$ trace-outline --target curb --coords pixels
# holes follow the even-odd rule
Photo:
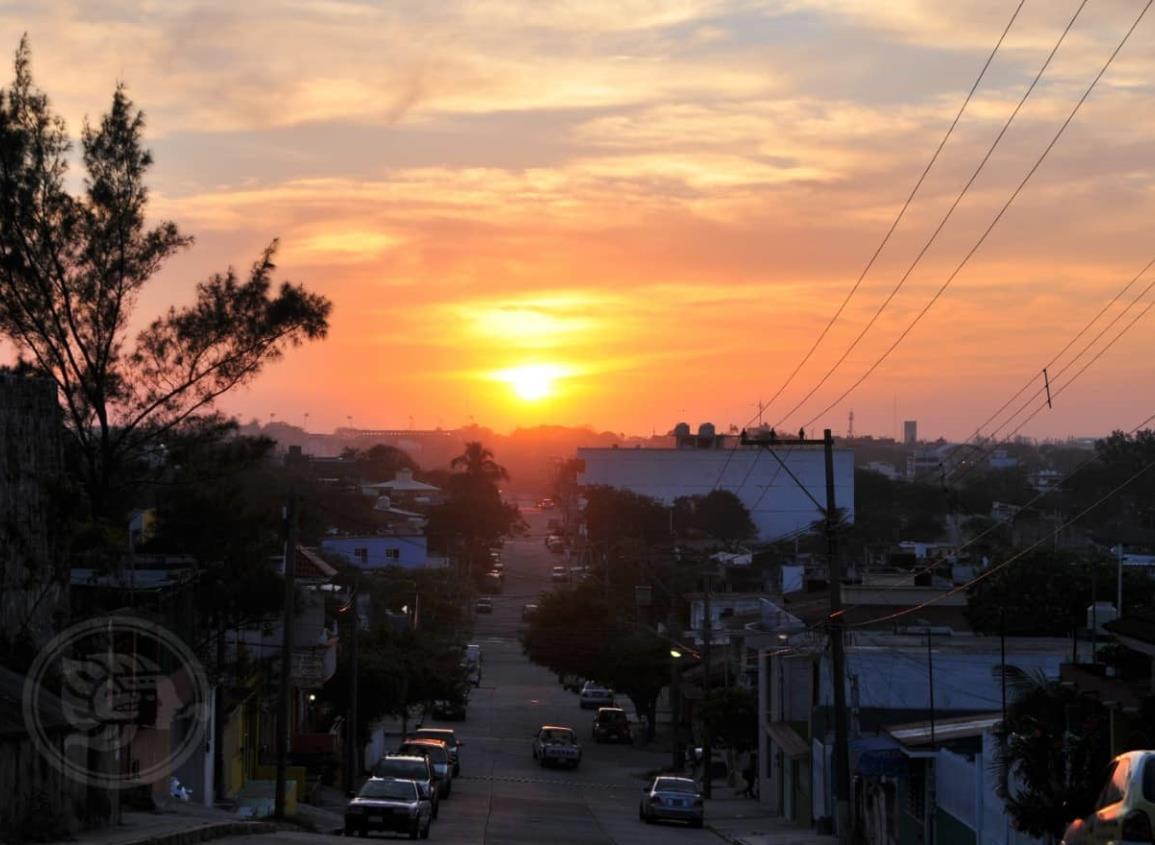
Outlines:
[[[188,845],[231,836],[272,833],[277,829],[273,823],[254,821],[231,821],[206,824],[196,828],[149,836],[118,842],[114,845]]]
[[[744,841],[733,834],[720,830],[707,822],[705,828],[726,842],[731,843],[731,845],[744,845]]]

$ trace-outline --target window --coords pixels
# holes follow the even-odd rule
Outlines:
[[[1143,772],[1142,779],[1144,799],[1155,804],[1155,757],[1149,755],[1143,758]]]
[[[1107,781],[1102,790],[1096,803],[1096,809],[1102,809],[1123,800],[1130,768],[1129,761],[1124,758],[1113,763],[1109,769]]]
[[[353,555],[355,559],[363,564],[368,564],[368,549],[364,547],[358,547],[353,549]]]
[[[387,559],[399,560],[400,556],[400,550],[396,548],[386,549],[385,555]]]

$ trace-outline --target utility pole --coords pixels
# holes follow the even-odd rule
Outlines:
[[[711,687],[712,616],[710,593],[711,579],[710,573],[703,573],[704,589],[704,607],[705,611],[703,629],[704,638],[703,671],[703,702],[707,701]],[[712,734],[708,722],[703,722],[704,735],[703,740],[703,761],[704,768],[702,786],[703,797],[712,798]]]
[[[358,591],[356,585],[351,593],[349,609],[351,617],[348,623],[351,630],[350,639],[350,702],[348,716],[346,763],[346,790],[350,793],[354,791],[356,778],[359,772],[358,760],[359,756],[358,717],[358,684],[359,680],[358,647],[360,628],[358,604]]]
[[[681,677],[681,659],[671,656],[670,701],[673,735],[672,766],[674,772],[683,772],[685,765],[685,752],[682,736]],[[681,633],[677,615],[675,596],[671,594],[667,627],[669,636],[672,642],[680,641]]]
[[[825,526],[827,535],[830,600],[829,624],[832,659],[835,743],[833,752],[836,832],[842,845],[850,843],[850,805],[849,744],[845,684],[846,678],[841,587],[842,569],[836,543],[837,517],[835,494],[832,432],[825,428],[823,439],[825,456],[826,508]]]
[[[842,566],[837,547],[837,509],[834,478],[833,439],[831,429],[825,429],[822,439],[799,439],[780,442],[775,440],[749,438],[744,431],[740,441],[742,445],[758,445],[766,449],[823,515],[827,542],[829,577],[829,607],[828,626],[831,648],[834,712],[834,746],[833,753],[836,832],[842,845],[850,845],[850,810],[849,738],[845,685],[846,678],[843,611],[841,590]],[[823,445],[825,462],[825,507],[821,504],[801,482],[777,453],[776,447],[812,446]]]
[[[285,586],[283,617],[283,628],[275,744],[276,758],[275,797],[274,814],[277,819],[283,819],[285,815],[286,774],[289,739],[290,699],[293,640],[293,625],[295,613],[295,549],[297,530],[297,497],[295,491],[290,491],[285,512],[284,576]]]

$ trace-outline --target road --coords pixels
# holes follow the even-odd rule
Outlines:
[[[576,695],[562,689],[555,676],[525,659],[517,639],[521,607],[549,588],[549,571],[561,559],[544,549],[545,529],[550,513],[523,509],[531,535],[508,543],[503,554],[507,575],[503,594],[494,597],[493,616],[477,616],[474,640],[483,646],[483,681],[471,698],[466,722],[449,723],[466,742],[461,754],[461,774],[432,829],[431,839],[453,843],[497,845],[588,845],[610,843],[665,844],[719,843],[720,838],[708,830],[696,830],[677,825],[645,825],[636,816],[646,773],[659,769],[669,761],[667,755],[626,746],[594,744],[590,736],[593,712],[580,710]],[[577,770],[540,769],[531,756],[532,738],[545,723],[573,726],[583,745],[583,762]],[[348,842],[340,838],[299,833],[281,833],[252,838],[238,838],[235,845],[266,845],[271,842]],[[391,838],[390,834],[376,834],[379,839]]]

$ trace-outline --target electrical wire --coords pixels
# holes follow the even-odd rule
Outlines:
[[[842,623],[845,628],[854,628],[877,624],[907,615],[967,590],[1005,568],[1042,545],[1053,541],[1054,537],[1128,486],[1155,466],[1155,459],[1146,463],[1124,481],[1060,526],[1049,536],[1041,538],[1001,563],[986,570],[963,584],[955,586],[950,590],[900,611],[871,619],[852,623]]]
[[[841,304],[813,344],[785,381],[763,407],[746,422],[743,428],[747,428],[764,413],[792,382],[802,368],[810,359],[845,309],[894,233],[953,133],[1023,7],[1025,0],[1020,0],[990,53],[987,57],[958,111],[887,231]],[[718,489],[740,444],[736,443],[731,449],[711,489]],[[744,487],[758,460],[757,456],[738,489]],[[780,468],[774,473],[776,478]]]
[[[1138,26],[1155,0],[1148,0],[1135,20],[1042,152],[975,244],[966,254],[929,301],[881,356],[849,387],[821,411],[805,423],[807,427],[842,402],[882,364],[930,310],[981,246],[1055,146],[1067,128]]]
[[[781,425],[798,411],[829,379],[859,344],[875,324],[877,320],[901,290],[945,227],[964,198],[985,167],[1039,82],[1087,4],[1088,0],[1082,0],[1039,69],[970,176],[938,224],[894,287],[851,343],[820,379],[783,417],[776,425]]]
[[[959,109],[887,231],[837,309],[812,345],[762,410],[768,409],[787,388],[812,356],[842,314],[896,230],[953,133],[1023,7],[1025,0],[1020,0],[992,50],[986,59]]]

